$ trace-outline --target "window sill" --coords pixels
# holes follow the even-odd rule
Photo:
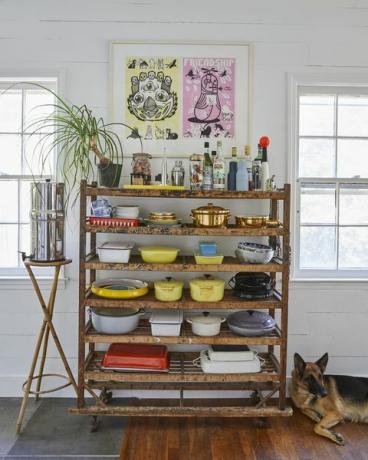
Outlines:
[[[29,276],[0,276],[0,290],[12,290],[16,289],[25,290],[34,290],[33,286]],[[50,289],[52,285],[53,281],[53,277],[49,276],[40,277],[36,276],[37,281],[41,289]],[[59,277],[58,285],[58,289],[62,290],[66,289],[68,278],[63,277]]]
[[[290,279],[290,289],[310,289],[313,284],[316,289],[326,289],[341,290],[352,289],[357,287],[362,290],[368,290],[368,278],[342,278],[338,279],[320,278],[299,278],[295,279]]]

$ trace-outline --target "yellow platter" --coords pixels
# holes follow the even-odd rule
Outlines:
[[[148,283],[139,280],[127,279],[109,279],[104,281],[94,282],[91,287],[91,291],[96,295],[100,297],[111,299],[132,299],[137,298],[143,296],[148,293]]]

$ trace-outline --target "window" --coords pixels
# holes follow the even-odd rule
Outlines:
[[[53,155],[46,155],[47,146],[39,141],[44,133],[40,131],[36,134],[31,134],[30,124],[46,114],[52,112],[52,108],[48,105],[54,102],[53,95],[43,89],[24,83],[25,79],[21,79],[22,83],[16,83],[15,79],[0,78],[0,276],[17,276],[24,273],[21,257],[18,251],[30,252],[30,183],[35,180],[48,178],[52,178],[54,174],[54,160]],[[46,78],[44,79],[29,79],[25,81],[33,81],[55,91],[57,82],[55,78]],[[51,135],[47,142],[52,142]]]
[[[363,87],[339,87],[299,86],[297,92],[297,112],[295,128],[296,134],[295,144],[296,158],[294,170],[295,174],[295,196],[294,277],[299,278],[365,278],[368,274],[368,180],[368,89]]]

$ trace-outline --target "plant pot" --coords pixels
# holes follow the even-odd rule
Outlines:
[[[122,169],[122,165],[110,162],[107,164],[98,164],[99,182],[101,186],[110,187],[118,187],[121,175]]]

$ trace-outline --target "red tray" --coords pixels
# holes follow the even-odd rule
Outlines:
[[[90,225],[96,225],[112,227],[136,227],[140,225],[140,220],[138,219],[115,218],[111,218],[99,217],[89,216],[91,217],[86,218]]]
[[[160,371],[167,371],[169,367],[169,357],[167,347],[163,345],[130,344],[129,344],[111,344],[102,361],[102,367],[107,368],[116,369],[120,368],[125,369],[140,369]]]

